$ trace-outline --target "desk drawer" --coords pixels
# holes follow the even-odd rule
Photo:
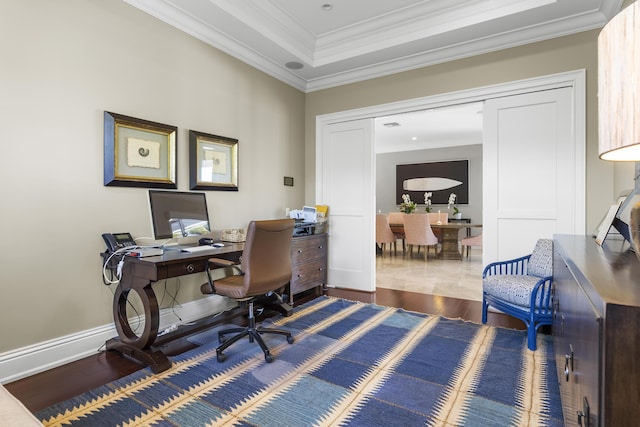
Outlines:
[[[176,263],[172,263],[165,266],[166,270],[166,274],[164,278],[176,277],[205,271],[207,262],[207,259],[202,259],[198,260],[190,260]]]

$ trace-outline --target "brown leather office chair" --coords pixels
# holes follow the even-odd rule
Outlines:
[[[222,352],[228,347],[240,339],[248,336],[250,342],[257,341],[264,353],[266,362],[271,363],[273,358],[260,334],[269,333],[285,335],[289,344],[293,343],[294,339],[289,331],[257,327],[254,315],[254,301],[258,298],[282,290],[290,282],[292,273],[291,266],[290,249],[294,226],[294,221],[290,219],[280,219],[276,220],[253,221],[249,224],[240,265],[234,265],[240,269],[240,275],[234,275],[212,280],[209,270],[207,272],[208,282],[201,286],[201,292],[208,294],[215,294],[229,297],[248,304],[248,326],[226,329],[219,332],[218,337],[221,344],[216,350],[217,358],[220,363],[228,357]],[[209,263],[209,268],[227,267],[234,264],[226,259],[210,258]],[[227,340],[225,336],[233,333],[238,334]]]

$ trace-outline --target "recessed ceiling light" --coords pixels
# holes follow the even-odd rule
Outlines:
[[[333,5],[328,3],[326,3],[321,5],[321,9],[324,11],[331,11],[333,9]]]
[[[415,137],[412,137],[413,142],[414,141],[417,140],[417,137],[413,136]]]
[[[293,70],[298,70],[303,68],[303,64],[299,62],[295,61],[290,61],[285,64],[286,67]]]

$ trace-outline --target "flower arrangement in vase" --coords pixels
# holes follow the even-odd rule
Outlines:
[[[402,197],[403,202],[400,205],[400,211],[404,213],[409,214],[413,212],[416,208],[417,206],[415,202],[411,201],[410,196],[407,194],[403,194]]]
[[[425,210],[427,213],[431,212],[431,200],[432,192],[425,192],[424,195],[425,206]]]
[[[457,197],[455,193],[451,193],[449,197],[448,204],[448,209],[453,210],[453,214],[452,216],[457,219],[461,219],[461,214],[458,208],[455,204],[456,198]]]

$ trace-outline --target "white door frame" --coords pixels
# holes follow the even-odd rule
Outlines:
[[[573,126],[573,130],[575,137],[575,178],[576,188],[574,225],[577,232],[586,232],[586,186],[585,182],[586,166],[586,92],[585,69],[573,71],[459,91],[385,104],[316,116],[316,203],[323,203],[318,198],[322,191],[322,167],[321,163],[323,147],[322,134],[325,125],[354,120],[380,117],[384,116],[447,106],[527,93],[564,87],[572,87],[572,98],[575,114]],[[371,211],[371,224],[375,212]],[[367,189],[371,192],[375,195],[374,189]],[[375,134],[371,143],[375,143]],[[372,287],[375,291],[375,280]],[[372,240],[371,245],[376,244]]]

